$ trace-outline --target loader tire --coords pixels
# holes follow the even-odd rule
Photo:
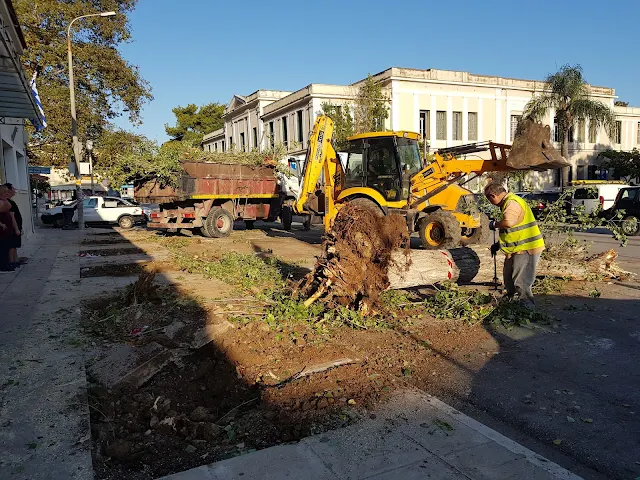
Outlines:
[[[220,238],[229,236],[233,228],[233,218],[229,212],[223,208],[218,207],[211,210],[207,216],[205,223],[205,228],[212,238]]]
[[[461,227],[459,222],[453,214],[447,211],[439,210],[424,216],[419,222],[419,232],[423,247],[426,249],[446,249],[458,247],[461,242]]]
[[[473,229],[471,235],[461,237],[461,242],[463,245],[480,244],[486,244],[488,240],[489,232],[489,219],[487,215],[483,213],[480,213],[480,227]]]
[[[291,205],[283,205],[281,208],[281,219],[282,225],[284,230],[289,231],[291,230],[293,218],[293,210]]]

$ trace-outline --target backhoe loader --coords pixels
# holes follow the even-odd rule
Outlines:
[[[348,137],[348,156],[345,170],[331,143],[334,123],[328,116],[319,116],[316,120],[309,142],[301,183],[300,195],[293,206],[294,212],[301,215],[322,215],[325,230],[329,230],[338,211],[347,202],[369,208],[378,215],[405,215],[409,232],[419,232],[424,248],[452,248],[462,244],[483,243],[488,235],[488,218],[477,210],[472,192],[462,186],[473,177],[488,172],[503,172],[519,170],[541,170],[566,166],[569,164],[550,143],[550,127],[530,121],[524,121],[516,133],[512,146],[489,141],[441,149],[435,152],[432,160],[427,162],[421,158],[418,143],[420,134],[403,131],[371,132]],[[488,151],[491,159],[457,159],[464,156]]]

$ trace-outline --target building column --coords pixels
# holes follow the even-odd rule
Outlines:
[[[496,120],[495,129],[495,142],[501,142],[501,134],[502,128],[501,121],[503,117],[502,110],[502,100],[497,97],[501,94],[501,89],[496,89],[495,109],[496,113],[495,116]]]
[[[463,107],[462,116],[463,114],[462,123],[462,139],[465,144],[469,142],[468,135],[468,97],[464,96],[463,99]]]
[[[452,97],[447,95],[446,126],[447,124],[446,140],[447,144],[446,145],[447,147],[451,146],[453,140],[452,139]]]
[[[413,131],[418,132],[420,131],[420,126],[419,128],[420,120],[420,114],[419,95],[418,95],[414,93],[413,96]]]
[[[483,135],[483,98],[478,98],[478,102],[477,125],[477,139],[478,141],[482,141],[484,140]]]
[[[436,125],[436,115],[437,107],[436,96],[432,94],[431,96],[430,119],[430,145],[433,146],[435,145],[437,140],[436,137],[437,132]]]
[[[392,95],[391,118],[391,130],[395,131],[399,130],[399,123],[400,117],[399,119],[400,114],[398,96],[394,91],[393,84],[395,82],[392,82]]]

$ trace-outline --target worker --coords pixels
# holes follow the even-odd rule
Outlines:
[[[502,220],[491,220],[489,226],[491,230],[499,230],[499,241],[491,246],[491,253],[494,257],[500,249],[506,255],[503,271],[504,282],[506,289],[506,299],[518,300],[525,308],[535,308],[532,287],[536,277],[536,268],[542,252],[545,247],[543,236],[531,209],[524,199],[512,193],[508,193],[502,185],[497,183],[490,183],[484,190],[485,195],[489,202],[500,207],[502,214]]]

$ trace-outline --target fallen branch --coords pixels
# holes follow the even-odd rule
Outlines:
[[[281,387],[289,383],[314,374],[324,372],[333,368],[360,362],[360,359],[343,358],[332,361],[318,364],[308,367],[304,367],[302,370],[286,379],[274,384],[266,385],[269,387]]]

